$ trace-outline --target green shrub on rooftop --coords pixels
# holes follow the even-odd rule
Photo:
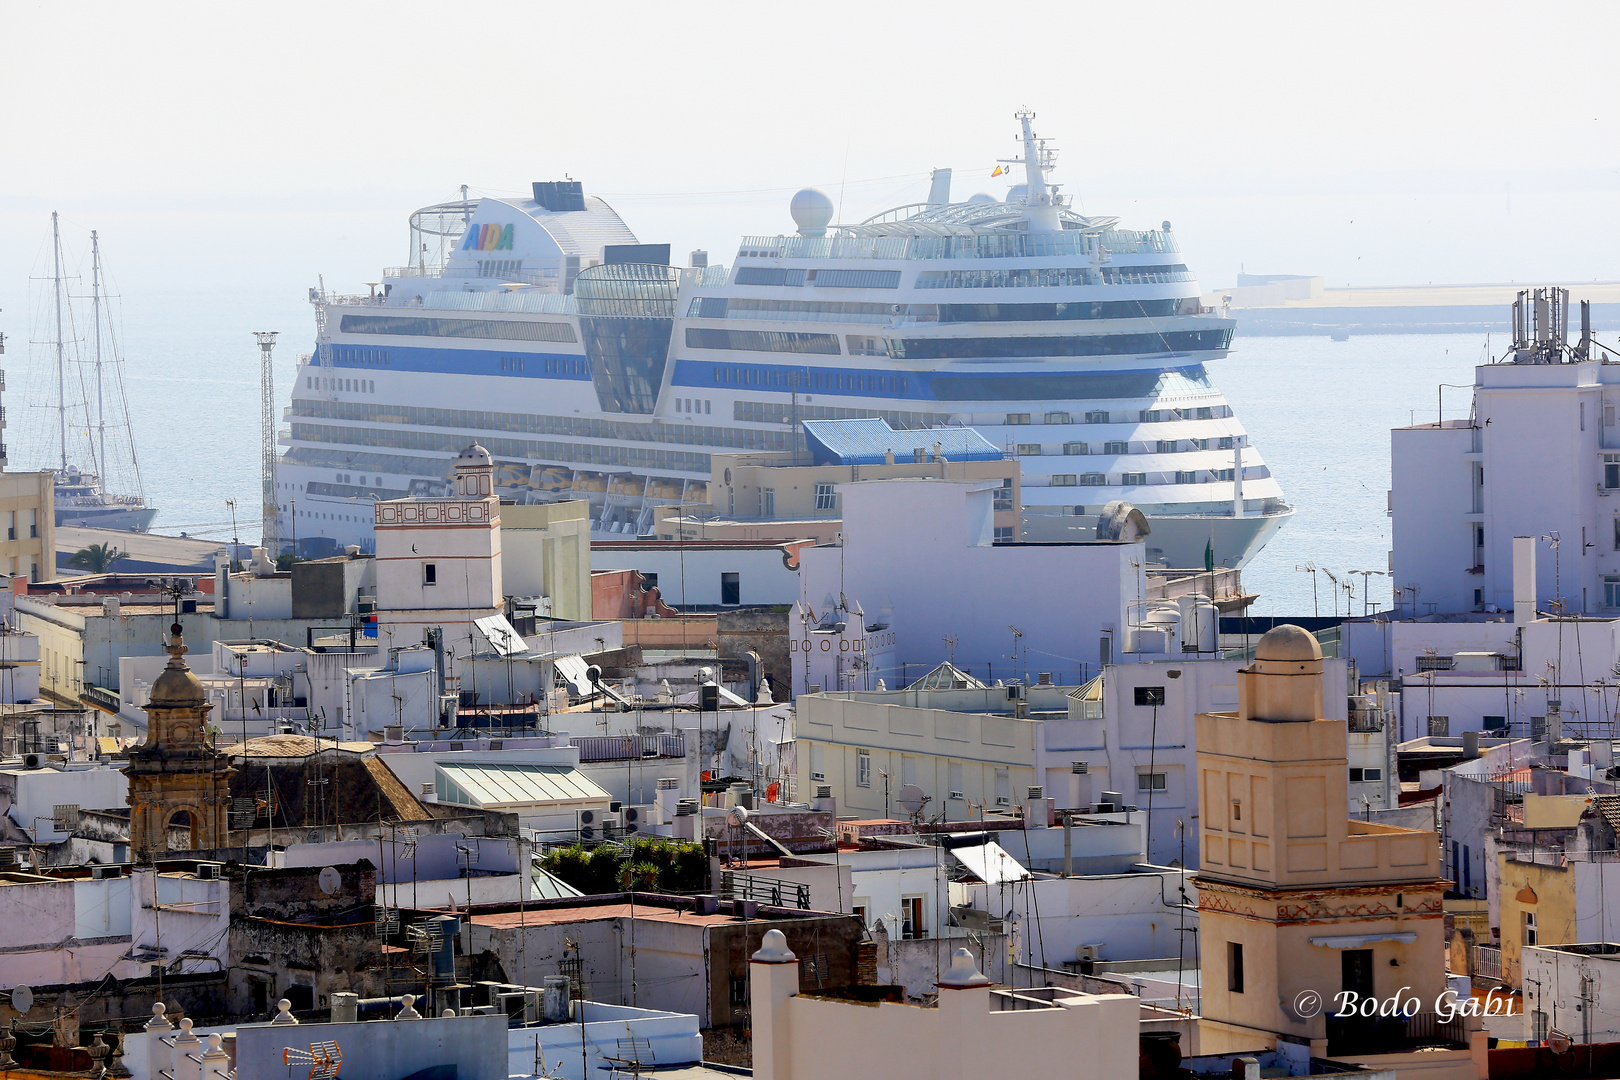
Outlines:
[[[541,868],[584,894],[602,894],[629,890],[681,893],[702,891],[706,883],[706,857],[701,844],[658,838],[639,838],[623,844],[605,843],[591,848],[578,844],[546,852],[540,859]]]

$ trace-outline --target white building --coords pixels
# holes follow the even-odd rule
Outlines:
[[[219,864],[163,863],[156,867],[109,866],[59,874],[11,873],[0,875],[0,952],[7,958],[0,966],[0,988],[84,983],[107,979],[146,978],[154,964],[166,965],[175,974],[218,970],[227,957],[226,932],[230,922],[229,883],[218,874]]]
[[[1620,944],[1602,942],[1586,944],[1563,944],[1525,947],[1522,951],[1522,983],[1530,1037],[1541,1041],[1559,1033],[1576,1045],[1620,1042]]]
[[[821,1077],[883,1075],[891,1080],[930,1080],[991,1075],[1039,1075],[1058,1063],[1071,1080],[1112,1080],[1137,1074],[1139,1001],[1130,995],[1092,995],[1053,988],[1026,992],[993,990],[967,949],[956,950],[938,984],[938,1003],[933,1009],[885,1002],[874,1004],[799,993],[800,964],[781,931],[767,931],[750,965],[753,1075],[759,1080],[814,1080]]]
[[[1104,802],[1136,807],[1151,826],[1147,860],[1160,865],[1199,866],[1193,721],[1196,714],[1236,707],[1238,661],[1193,658],[1112,665],[1084,686],[982,687],[830,692],[801,696],[797,702],[797,791],[804,796],[825,784],[846,811],[874,817],[896,816],[900,788],[915,784],[928,797],[927,814],[945,813],[952,820],[976,816],[976,807],[1009,814],[1036,785],[1060,808],[1090,809]],[[1358,761],[1350,810],[1360,812],[1367,767],[1387,767],[1386,731],[1365,734],[1379,765]],[[1329,686],[1346,687],[1349,665],[1342,659],[1324,661]],[[1347,719],[1348,693],[1325,694],[1325,711],[1331,719]],[[1374,807],[1388,804],[1387,774],[1380,774]]]
[[[864,613],[864,628],[888,631],[871,649],[845,652],[846,658],[865,657],[863,664],[843,663],[834,682],[823,678],[823,689],[874,690],[880,677],[889,686],[905,685],[907,667],[919,673],[946,659],[987,682],[1027,677],[1037,671],[1051,671],[1072,685],[1122,654],[1167,648],[1162,638],[1127,640],[1132,625],[1147,622],[1146,604],[1132,619],[1131,606],[1147,594],[1142,540],[1001,544],[994,543],[995,483],[905,478],[843,483],[836,488],[844,510],[844,538],[840,545],[807,548],[800,552],[800,590],[789,633],[795,638],[794,691],[801,694],[812,680],[803,658],[811,648],[824,652],[811,632],[823,628],[829,610]]]
[[[1515,305],[1515,344],[1503,361],[1476,367],[1471,418],[1398,428],[1393,432],[1391,505],[1393,549],[1390,568],[1402,610],[1412,615],[1512,608],[1514,601],[1512,537],[1559,538],[1537,569],[1534,594],[1542,611],[1620,614],[1620,427],[1616,426],[1616,405],[1620,403],[1620,369],[1582,341],[1571,347],[1565,341],[1567,290],[1538,290]]]
[[[799,598],[799,560],[801,550],[814,545],[812,540],[726,540],[700,538],[696,540],[652,540],[598,541],[592,548],[593,567],[604,570],[640,570],[650,586],[656,586],[665,602],[681,610],[792,604]]]
[[[446,642],[465,642],[475,633],[474,620],[500,613],[504,601],[499,499],[493,494],[493,463],[487,450],[473,444],[456,459],[455,493],[448,497],[418,497],[378,502],[374,507],[376,537],[378,642],[383,649],[420,644],[428,628],[442,628]]]

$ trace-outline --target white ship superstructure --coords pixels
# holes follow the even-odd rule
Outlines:
[[[1115,219],[1077,215],[1047,179],[1052,157],[1021,113],[1026,181],[1001,202],[986,194],[953,204],[946,171],[937,172],[929,203],[901,207],[856,225],[831,225],[832,203],[812,188],[794,197],[795,235],[744,238],[733,266],[670,267],[667,246],[640,244],[611,207],[573,182],[534,185],[534,198],[464,200],[420,211],[412,220],[414,266],[388,271],[382,289],[354,298],[314,291],[318,347],[299,367],[278,478],[283,536],[371,546],[372,501],[446,487],[454,455],[475,439],[494,454],[501,496],[526,502],[579,497],[592,503],[593,531],[608,536],[649,532],[656,505],[707,506],[710,453],[797,448],[803,419],[881,416],[897,429],[971,425],[1004,448],[1021,470],[1025,540],[1084,539],[1107,503],[1126,500],[1148,515],[1152,558],[1170,566],[1242,565],[1293,511],[1204,366],[1228,351],[1234,322],[1204,307],[1171,230],[1124,231]],[[445,244],[444,258],[429,260],[431,244]]]

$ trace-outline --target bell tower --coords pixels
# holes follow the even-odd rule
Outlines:
[[[182,659],[187,650],[179,623],[172,624],[166,650],[172,658],[154,683],[146,710],[149,720],[146,739],[131,752],[124,772],[129,779],[130,837],[132,852],[138,861],[148,862],[168,850],[171,827],[189,827],[190,849],[217,849],[227,845],[230,767],[228,756],[215,748],[205,726],[211,706],[201,684]]]

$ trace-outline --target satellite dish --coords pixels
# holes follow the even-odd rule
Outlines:
[[[930,800],[930,796],[923,792],[921,788],[915,785],[905,785],[899,792],[897,798],[898,803],[910,815],[914,816],[920,813],[925,804]]]
[[[34,995],[32,989],[25,984],[19,984],[11,990],[10,995],[12,1007],[19,1013],[27,1013],[31,1008],[34,1001]]]
[[[601,668],[595,665],[589,665],[586,670],[587,679],[593,684],[599,685],[601,681],[601,677],[602,673]]]
[[[731,808],[727,816],[728,824],[734,827],[741,827],[747,823],[749,817],[749,813],[747,809],[740,806]]]
[[[318,876],[318,886],[325,895],[334,895],[341,886],[341,874],[333,867],[329,866],[322,869]]]
[[[1554,1027],[1547,1033],[1547,1045],[1554,1053],[1561,1054],[1569,1049],[1573,1041],[1571,1036]]]

